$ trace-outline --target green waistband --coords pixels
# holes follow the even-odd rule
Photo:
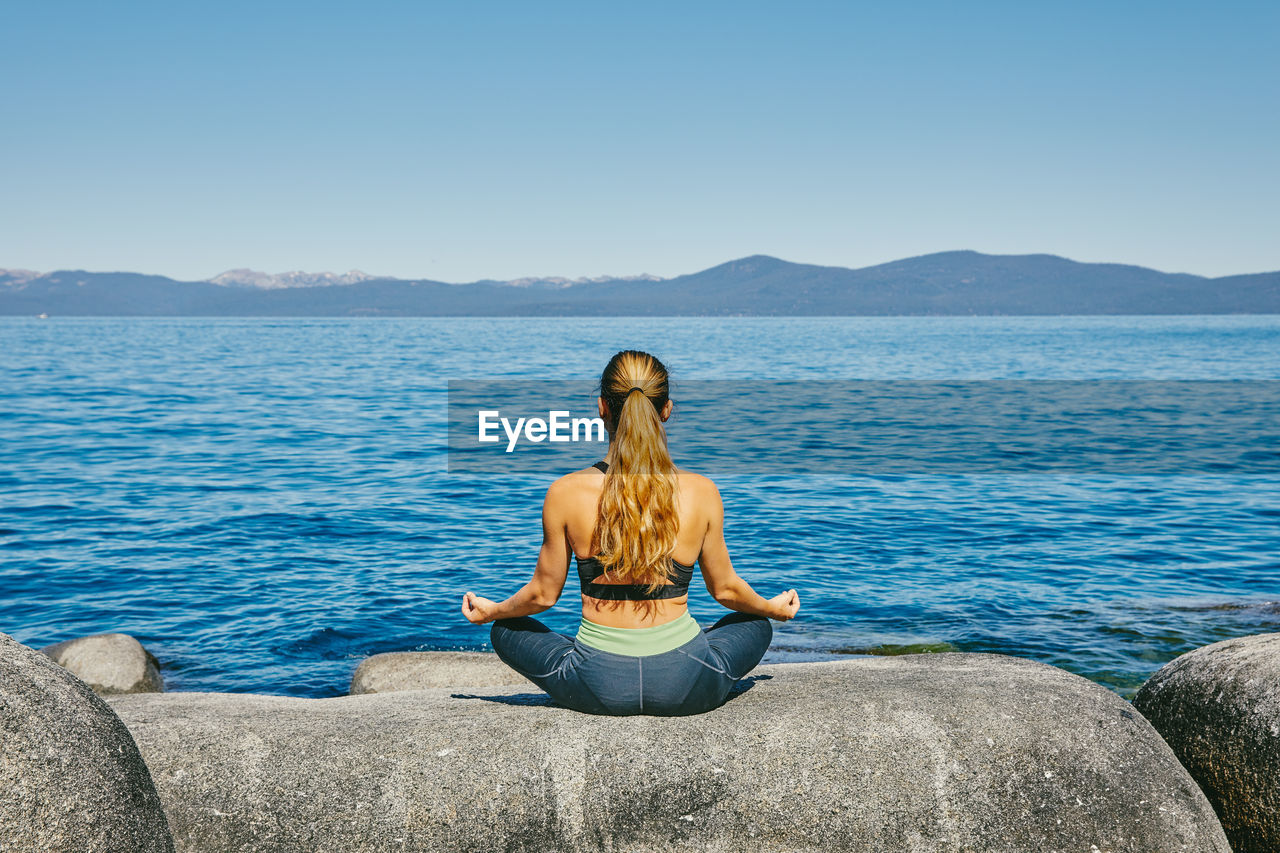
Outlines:
[[[683,615],[669,622],[657,626],[641,628],[620,628],[601,625],[583,618],[577,634],[577,640],[586,646],[613,653],[632,656],[648,656],[662,653],[682,646],[700,633],[701,628],[686,609]]]

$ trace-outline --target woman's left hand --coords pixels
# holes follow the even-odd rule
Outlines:
[[[497,607],[496,603],[488,599],[478,596],[469,591],[465,593],[461,609],[464,616],[473,624],[483,624],[493,620]]]

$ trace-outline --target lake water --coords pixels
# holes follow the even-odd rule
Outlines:
[[[262,319],[0,318],[0,629],[33,646],[106,630],[133,634],[160,658],[169,688],[326,696],[343,694],[360,658],[386,650],[487,649],[487,628],[467,624],[457,609],[464,589],[500,600],[528,579],[540,540],[540,502],[550,476],[446,473],[446,382],[457,378],[594,379],[613,351],[634,346],[660,355],[678,379],[1280,379],[1280,316],[1252,317],[673,319]],[[1231,636],[1280,630],[1280,477],[1191,473],[1108,477],[1087,472],[894,476],[743,474],[721,479],[730,549],[739,572],[766,596],[794,585],[803,600],[799,618],[776,626],[772,660],[922,649],[1000,652],[1056,664],[1129,696],[1153,670],[1185,650]],[[576,629],[578,599],[572,587],[543,620],[566,633]],[[723,611],[695,584],[690,610],[706,625]]]

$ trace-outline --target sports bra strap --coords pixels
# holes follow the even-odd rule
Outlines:
[[[669,577],[672,583],[663,585],[650,594],[646,584],[624,584],[600,583],[596,580],[604,575],[604,568],[595,556],[582,559],[575,556],[582,593],[592,597],[604,600],[650,600],[674,598],[686,595],[692,579],[694,565],[685,566],[673,560]]]
[[[648,593],[648,586],[641,584],[606,584],[589,581],[582,585],[582,593],[593,598],[610,601],[640,601],[674,599],[688,594],[688,588],[677,584],[667,584],[652,593]]]

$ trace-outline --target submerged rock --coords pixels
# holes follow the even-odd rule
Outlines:
[[[148,853],[174,850],[156,788],[129,732],[106,703],[80,681],[42,655],[0,633],[0,849],[9,853]]]
[[[491,653],[469,652],[394,652],[374,655],[362,661],[354,673],[349,691],[350,695],[451,687],[525,686],[532,688],[532,684]]]
[[[1157,671],[1139,691],[1133,702],[1159,731],[1214,805],[1235,853],[1273,853],[1280,850],[1280,632],[1223,641],[1186,653]]]
[[[593,717],[553,706],[542,692],[425,690],[321,699],[197,693],[121,696],[109,699],[136,737],[156,780],[180,849],[206,851],[363,850],[440,851],[916,851],[1073,851],[1230,853],[1213,809],[1154,729],[1128,703],[1102,687],[1053,667],[995,655],[931,654],[759,667],[723,707],[695,717]]]
[[[87,684],[100,695],[106,695],[164,691],[163,682],[157,659],[133,637],[119,633],[105,633],[70,640],[44,647],[39,650]]]

